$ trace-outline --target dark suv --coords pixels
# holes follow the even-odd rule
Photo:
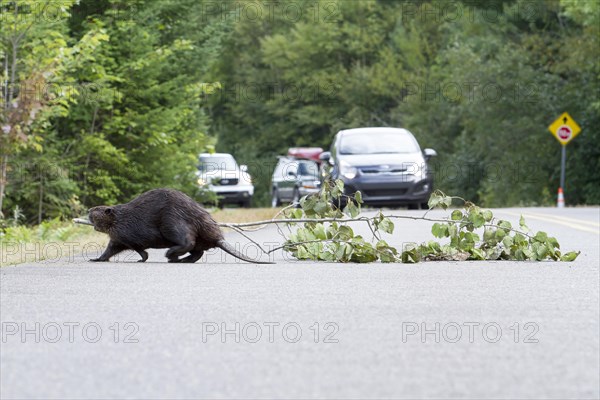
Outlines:
[[[438,153],[431,149],[421,150],[414,136],[407,129],[375,127],[377,128],[365,128],[349,129],[338,132],[331,146],[331,151],[322,153],[320,158],[331,165],[331,178],[344,180],[346,194],[351,194],[357,191],[361,191],[364,202],[371,205],[407,205],[411,208],[427,207],[427,202],[433,189],[433,177],[426,162]]]
[[[297,202],[305,195],[318,192],[320,187],[319,172],[319,165],[314,161],[310,160],[298,159],[292,157],[280,156],[272,177],[271,186],[272,207],[280,206],[284,202]]]

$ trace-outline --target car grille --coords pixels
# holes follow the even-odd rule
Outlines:
[[[386,168],[368,167],[370,168],[362,168],[361,171],[364,174],[392,174],[403,173],[407,171],[407,168],[396,168],[392,169]]]
[[[393,189],[376,189],[364,190],[365,195],[369,196],[370,197],[391,197],[400,196],[406,194],[407,190],[406,188],[395,188]]]
[[[218,183],[219,185],[224,186],[237,185],[239,180],[236,178],[228,179],[230,178],[223,178],[218,181]]]

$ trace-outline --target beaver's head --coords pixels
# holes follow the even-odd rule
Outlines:
[[[114,224],[116,219],[114,208],[106,206],[98,206],[90,209],[88,218],[93,225],[96,230],[103,233],[107,233]]]

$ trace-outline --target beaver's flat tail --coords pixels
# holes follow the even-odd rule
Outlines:
[[[276,264],[273,262],[269,262],[254,260],[247,257],[238,251],[232,246],[227,242],[224,240],[220,240],[217,244],[219,248],[220,248],[227,253],[237,258],[250,263],[261,264]]]

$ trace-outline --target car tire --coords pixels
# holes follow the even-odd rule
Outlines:
[[[246,208],[250,208],[251,206],[251,199],[248,199],[246,200],[241,203],[240,204],[241,207]]]
[[[348,202],[346,197],[345,196],[341,196],[343,197],[332,198],[331,203],[334,209],[337,209],[342,210],[346,207]]]
[[[421,209],[425,210],[429,210],[429,207],[428,202],[422,202],[424,203],[420,203],[420,205]]]
[[[281,206],[281,202],[279,198],[278,191],[275,187],[272,191],[272,194],[271,207],[274,207],[273,208]]]
[[[408,205],[408,209],[411,210],[418,210],[420,205],[420,203],[411,203],[409,204]]]

